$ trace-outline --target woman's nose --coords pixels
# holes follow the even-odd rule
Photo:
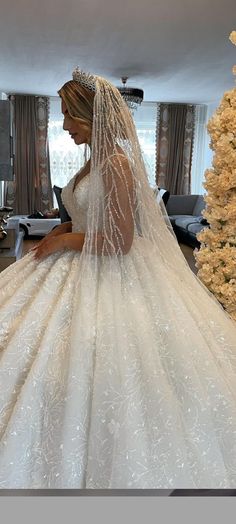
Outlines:
[[[68,131],[70,130],[70,121],[69,123],[68,119],[64,118],[63,125],[63,130]]]

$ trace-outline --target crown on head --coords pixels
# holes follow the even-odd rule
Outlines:
[[[95,86],[96,81],[96,77],[95,76],[88,73],[86,73],[77,66],[73,72],[72,75],[73,80],[77,81],[79,84],[93,91],[97,90],[96,89],[96,84]]]

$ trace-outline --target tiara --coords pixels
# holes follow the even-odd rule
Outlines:
[[[73,80],[77,81],[79,84],[93,91],[97,90],[96,89],[96,84],[95,86],[96,81],[96,77],[95,76],[88,73],[86,73],[83,71],[77,66],[73,72],[72,75]]]

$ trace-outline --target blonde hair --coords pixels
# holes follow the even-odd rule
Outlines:
[[[75,80],[71,80],[66,82],[58,92],[59,96],[62,98],[66,105],[68,111],[71,117],[75,118],[79,118],[92,125],[93,119],[93,106],[95,93],[92,91],[82,86]]]

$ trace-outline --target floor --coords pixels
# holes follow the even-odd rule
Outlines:
[[[195,264],[195,259],[193,253],[193,249],[190,247],[186,245],[182,244],[180,244],[181,249],[190,267],[196,275],[197,271]],[[35,237],[31,237],[31,239],[24,240],[22,257],[23,256],[36,244],[41,240],[41,238]]]
[[[23,244],[22,257],[34,246],[41,240],[41,237],[30,237],[32,238],[23,241]]]
[[[193,253],[194,251],[192,247],[182,244],[180,244],[181,249],[192,271],[196,274],[197,274],[197,269],[195,263],[195,258]]]

